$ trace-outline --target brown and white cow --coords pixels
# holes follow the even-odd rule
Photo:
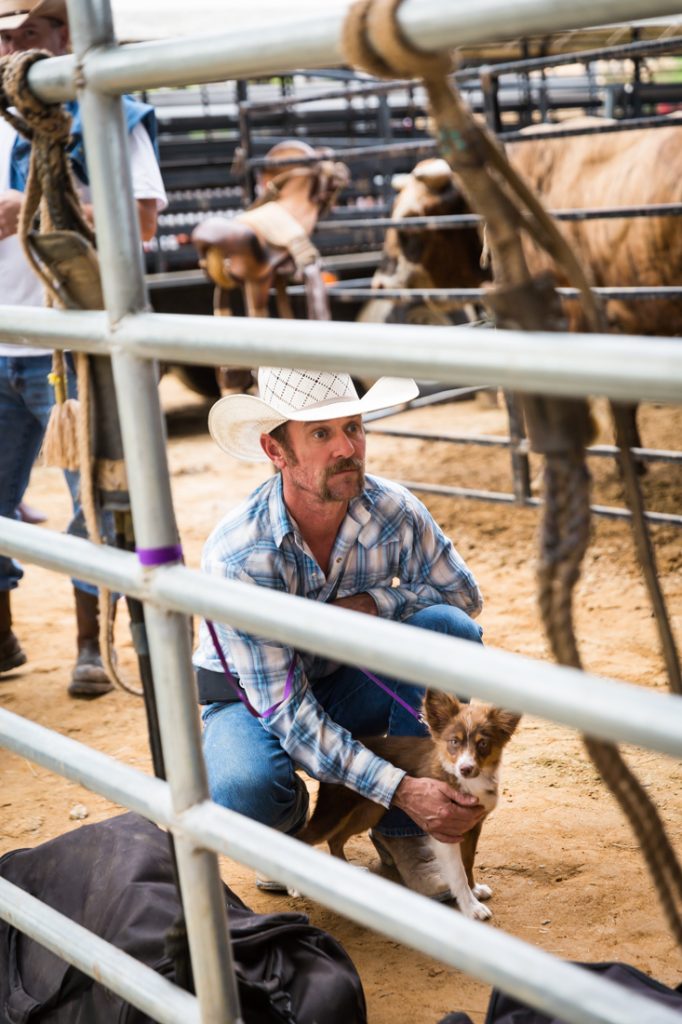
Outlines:
[[[540,125],[535,138],[507,145],[510,162],[527,180],[548,209],[654,205],[664,203],[682,203],[682,124],[674,123],[662,128],[546,139]],[[677,216],[558,222],[560,227],[596,285],[604,287],[682,285],[682,233]],[[481,242],[477,229],[404,231],[392,228],[387,232],[382,263],[373,279],[373,287],[478,287],[489,275],[481,266]],[[419,163],[395,199],[393,218],[470,212],[458,186],[458,180],[443,160],[433,159]],[[671,300],[608,301],[607,314],[612,329],[619,332],[668,336],[682,334],[682,301]],[[529,244],[526,251],[532,273],[549,267],[549,258]],[[566,303],[571,330],[582,327],[577,303]]]
[[[454,288],[476,288],[491,274],[480,265],[482,247],[478,228],[471,227],[457,230],[430,228],[404,230],[398,228],[387,228],[381,261],[372,280],[372,289]],[[438,216],[471,213],[470,209],[446,160],[437,158],[420,161],[410,174],[395,176],[394,185],[398,190],[391,214],[392,218],[408,221],[413,217]],[[456,315],[465,306],[461,301],[416,304],[417,317],[422,310],[429,322],[444,323],[467,319]],[[377,308],[377,319],[385,319],[387,310],[394,304],[378,298],[367,306]],[[366,307],[359,320],[375,319],[372,310]],[[411,314],[400,319],[414,319],[414,308]]]
[[[662,128],[548,139],[539,134],[530,141],[510,144],[506,151],[513,166],[527,179],[548,209],[641,206],[682,202],[682,124],[674,123]],[[597,287],[645,287],[682,285],[682,233],[678,216],[561,221],[560,228]],[[682,300],[676,298],[667,300],[609,300],[606,307],[611,329],[621,333],[668,336],[682,334]],[[534,272],[549,266],[547,255],[529,247],[529,265]],[[571,330],[583,327],[576,302],[567,305]]]

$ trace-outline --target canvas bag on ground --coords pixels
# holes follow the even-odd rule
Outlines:
[[[177,917],[179,906],[171,868],[168,837],[156,826],[136,814],[130,813],[80,828],[32,849],[12,851],[0,859],[0,875],[174,981],[174,965],[164,948],[166,932]],[[255,914],[225,886],[233,953],[244,1020],[263,1024],[366,1024],[366,1007],[360,979],[348,955],[331,935],[310,925],[306,916],[298,913]],[[0,1024],[151,1024],[149,1017],[0,919]]]
[[[678,1010],[682,1022],[682,984],[673,989],[648,976],[638,969],[630,965],[617,962],[604,962],[602,963],[584,963],[576,965],[623,986],[634,993],[648,998],[670,1009]],[[484,1024],[565,1024],[557,1017],[549,1017],[497,989],[493,989]],[[457,1012],[446,1015],[438,1024],[474,1024],[467,1013]],[[649,1024],[643,1018],[640,1024]]]

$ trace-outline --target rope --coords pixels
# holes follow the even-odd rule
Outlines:
[[[627,502],[632,514],[631,523],[636,552],[649,594],[659,635],[659,641],[667,671],[671,691],[682,695],[682,674],[673,632],[659,580],[655,553],[645,515],[644,503],[636,465],[631,449],[631,435],[635,410],[632,406],[611,402],[610,406],[616,432],[616,440],[619,450],[619,461]]]
[[[603,311],[590,290],[590,282],[559,230],[532,192],[510,166],[501,148],[474,119],[448,81],[452,61],[446,53],[427,54],[413,47],[402,34],[396,16],[402,0],[357,0],[345,18],[342,43],[347,62],[378,77],[421,77],[427,90],[441,153],[458,176],[471,206],[485,218],[486,239],[494,271],[495,287],[487,303],[501,325],[530,330],[562,328],[559,310],[548,295],[548,280],[532,281],[521,243],[522,233],[546,251],[580,292],[587,322],[593,331],[605,330]],[[540,612],[554,657],[562,664],[581,667],[572,616],[572,596],[589,538],[589,475],[585,466],[584,445],[589,442],[590,426],[586,403],[525,396],[524,406],[534,449],[545,453],[545,507],[538,574]],[[643,852],[675,940],[682,944],[682,871],[656,809],[614,745],[584,737],[586,749],[631,824]]]

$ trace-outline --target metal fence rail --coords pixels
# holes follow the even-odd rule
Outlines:
[[[196,84],[233,78],[252,78],[270,74],[329,67],[344,62],[339,39],[345,9],[338,4],[332,9],[317,12],[315,19],[292,3],[285,18],[275,20],[270,6],[257,27],[253,25],[200,36],[115,47],[108,46],[112,37],[103,35],[98,47],[84,57],[80,70],[89,88],[114,95],[141,89]],[[591,3],[576,4],[574,0],[514,0],[483,0],[476,4],[444,4],[439,0],[406,0],[399,14],[399,23],[408,41],[425,51],[489,42],[492,24],[496,39],[501,42],[532,34],[543,35],[551,31],[586,27],[644,17],[649,18],[679,15],[679,0],[595,0]],[[32,68],[27,79],[32,90],[40,98],[56,102],[75,97],[76,57],[60,57]],[[253,19],[259,10],[256,1],[248,9]],[[95,7],[95,0],[83,0],[83,8]]]
[[[111,799],[119,799],[124,785],[126,805],[146,815],[152,807],[157,820],[175,832],[191,836],[194,842],[274,876],[352,919],[395,938],[412,947],[506,989],[573,1024],[676,1024],[677,1015],[602,979],[590,975],[502,932],[497,932],[381,879],[307,847],[291,838],[210,803],[196,805],[181,816],[175,816],[157,791],[167,785],[100,753],[95,766],[89,748],[0,709],[0,741],[10,749],[80,782],[84,763],[89,766],[89,787]],[[80,946],[85,937],[70,930],[59,914],[46,916],[47,928],[35,914],[27,918],[25,895],[6,884],[0,884],[0,915],[26,928],[41,941],[60,933],[60,954],[74,946],[69,958],[88,971],[88,951]],[[122,984],[114,969],[108,974],[114,987],[124,988],[131,1001],[147,1006],[158,991],[165,997],[164,1013],[157,1020],[177,1022],[195,1000],[171,986],[144,988],[145,977],[139,970]],[[99,961],[92,956],[89,963],[99,970]],[[185,1019],[192,1022],[198,1018],[190,1013]]]
[[[452,691],[470,693],[615,740],[630,740],[673,755],[682,751],[681,700],[493,650],[468,650],[463,642],[434,635],[426,651],[413,643],[410,626],[345,615],[344,626],[355,628],[352,652],[340,628],[337,610],[315,605],[300,616],[300,599],[204,577],[179,565],[144,570],[133,555],[92,545],[3,519],[0,523],[0,549],[61,572],[108,585],[145,601],[145,615],[156,693],[162,740],[174,750],[165,784],[8,713],[0,711],[0,743],[169,827],[174,832],[197,997],[162,985],[34,904],[5,884],[0,889],[0,914],[163,1021],[200,1020],[204,1024],[241,1022],[216,851],[263,869],[349,916],[503,988],[573,1024],[671,1024],[677,1017],[525,944],[351,868],[210,803],[201,752],[186,615],[194,612],[337,658]],[[290,19],[201,38],[116,47],[109,0],[67,0],[74,55],[34,64],[28,82],[41,99],[58,101],[79,94],[89,166],[106,312],[82,313],[10,307],[3,310],[0,338],[111,355],[137,544],[142,548],[173,548],[178,540],[167,465],[163,424],[153,361],[300,365],[495,385],[559,395],[604,394],[622,400],[676,401],[682,393],[682,346],[657,339],[483,332],[476,346],[453,330],[322,323],[217,320],[148,314],[126,136],[118,95],[123,91],[325,66],[339,61],[340,10],[297,21],[295,6]],[[404,34],[423,49],[485,40],[493,22],[500,38],[637,16],[677,13],[678,0],[596,0],[585,6],[570,0],[483,0],[477,5],[444,5],[438,0],[407,0],[400,14]]]
[[[142,313],[121,317],[112,328],[106,313],[61,311],[33,308],[28,320],[24,308],[7,306],[0,321],[0,340],[22,339],[22,343],[37,347],[60,347],[100,354],[110,349],[114,353],[173,363],[191,362],[208,365],[274,365],[342,370],[361,376],[387,373],[455,384],[504,386],[512,390],[562,396],[605,395],[617,400],[679,403],[682,393],[682,346],[677,339],[636,336],[490,330],[477,332],[474,346],[469,332],[452,327],[412,325],[362,324],[330,321],[264,320]]]

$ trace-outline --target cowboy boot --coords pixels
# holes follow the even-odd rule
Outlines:
[[[444,902],[453,899],[452,895],[442,876],[425,836],[396,837],[379,834],[372,829],[369,836],[384,866],[395,868],[401,880],[406,887],[422,895],[440,902]]]
[[[77,627],[77,636],[78,654],[68,691],[71,696],[77,698],[95,698],[110,692],[114,687],[104,668],[101,657],[99,641],[99,609],[98,596],[74,587]]]
[[[24,664],[27,660],[26,655],[11,628],[10,591],[0,591],[0,673],[8,672]]]

